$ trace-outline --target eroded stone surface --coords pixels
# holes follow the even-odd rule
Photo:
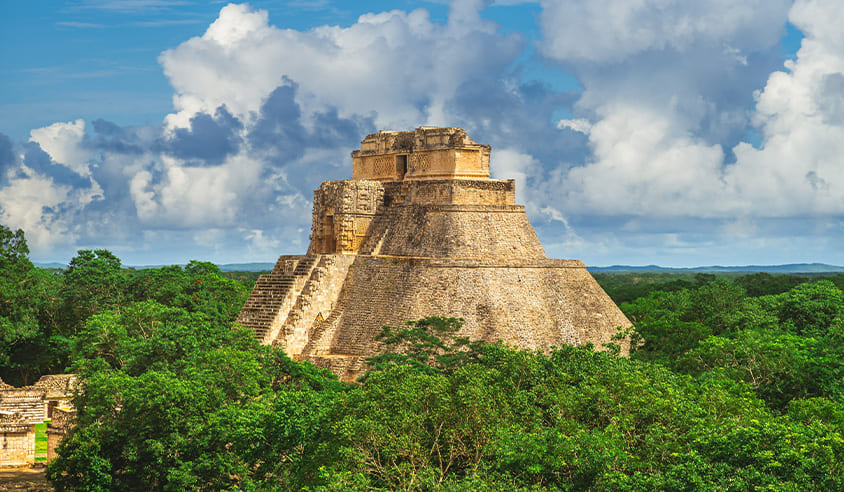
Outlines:
[[[493,342],[499,340],[522,348],[546,350],[557,344],[609,343],[618,330],[631,325],[579,261],[548,259],[521,205],[515,204],[515,181],[489,179],[489,147],[470,140],[463,129],[422,127],[410,132],[381,132],[367,136],[360,149],[353,152],[353,180],[325,182],[315,191],[311,241],[307,255],[280,257],[273,272],[259,279],[238,320],[254,331],[262,343],[281,345],[292,357],[332,369],[343,379],[352,380],[365,369],[365,358],[382,350],[375,338],[385,324],[397,325],[427,316],[455,316],[466,320],[460,334]]]
[[[33,385],[20,388],[13,387],[0,381],[0,468],[31,465],[39,461],[48,462],[55,457],[55,450],[62,437],[67,434],[75,412],[70,402],[76,383],[76,376],[69,374],[63,375],[44,375]],[[48,423],[46,431],[48,443],[46,454],[42,456],[36,453],[36,424]]]
[[[391,181],[440,178],[471,178],[484,179],[489,177],[490,146],[479,144],[469,139],[465,130],[458,128],[420,127],[413,131],[384,131],[368,135],[362,142],[360,149],[352,152],[353,166],[353,180],[364,180]]]

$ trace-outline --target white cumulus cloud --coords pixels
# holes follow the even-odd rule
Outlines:
[[[577,107],[591,119],[560,120],[558,126],[577,130],[587,127],[592,155],[557,178],[568,209],[585,213],[728,218],[748,214],[762,218],[844,213],[844,73],[844,50],[841,31],[834,26],[844,25],[844,5],[834,0],[798,0],[789,11],[789,18],[806,36],[795,61],[787,63],[787,70],[770,73],[758,88],[747,87],[732,100],[724,95],[739,88],[713,79],[717,76],[727,79],[750,63],[744,54],[765,48],[774,49],[783,28],[788,2],[749,2],[645,0],[626,2],[608,0],[596,2],[548,2],[542,15],[547,55],[574,65],[586,90]],[[743,140],[743,132],[751,123],[761,129],[762,146],[759,150]],[[755,111],[746,109],[745,101],[755,102]]]
[[[460,87],[473,80],[498,79],[520,55],[527,42],[521,36],[500,34],[497,25],[482,18],[479,12],[490,3],[482,0],[452,1],[447,23],[432,22],[426,9],[366,13],[349,27],[321,26],[304,32],[272,26],[267,12],[244,4],[226,4],[206,32],[162,53],[158,59],[173,89],[174,111],[165,117],[160,127],[123,127],[101,120],[63,122],[32,130],[26,153],[4,167],[5,185],[0,182],[0,220],[25,228],[37,255],[61,245],[111,242],[136,251],[149,250],[149,242],[172,238],[163,247],[191,244],[217,252],[239,241],[241,254],[264,256],[276,245],[303,247],[310,224],[310,192],[322,179],[345,178],[351,174],[349,152],[368,132],[381,128],[411,128],[424,124],[453,124],[449,105]]]
[[[557,124],[557,128],[562,129],[570,129],[580,133],[588,134],[592,126],[588,119],[582,118],[578,118],[576,119],[567,119],[559,120]]]
[[[737,161],[727,170],[727,179],[733,186],[733,191],[745,201],[744,207],[759,215],[790,216],[809,214],[844,215],[844,35],[840,28],[844,23],[844,4],[833,0],[798,0],[788,17],[805,35],[795,61],[787,63],[787,71],[774,72],[759,95],[754,121],[762,130],[763,146],[760,150],[742,142],[735,149]]]
[[[446,103],[460,84],[479,75],[500,69],[513,61],[524,46],[521,38],[496,36],[494,25],[480,18],[477,11],[482,2],[455,2],[447,24],[433,23],[425,9],[364,14],[350,27],[324,26],[308,31],[281,29],[269,25],[267,13],[245,5],[228,5],[221,10],[219,17],[201,37],[194,38],[161,55],[160,61],[176,92],[174,104],[179,113],[167,117],[170,126],[186,126],[189,117],[198,111],[210,112],[223,104],[243,119],[258,110],[271,91],[288,79],[302,87],[296,98],[307,116],[330,107],[337,108],[341,116],[373,115],[379,128],[409,128],[424,124],[446,124]]]
[[[551,58],[602,63],[619,62],[633,55],[647,51],[676,50],[682,51],[700,42],[713,43],[727,47],[734,53],[741,50],[767,46],[779,40],[782,29],[782,13],[788,9],[789,0],[748,0],[744,1],[724,0],[591,0],[586,2],[575,0],[542,0],[543,11],[540,20],[545,39],[541,46],[544,53]]]
[[[89,169],[90,152],[81,145],[85,132],[85,122],[81,118],[71,122],[60,122],[44,127],[31,130],[31,142],[38,143],[43,150],[55,161],[62,164],[83,176],[90,174]]]

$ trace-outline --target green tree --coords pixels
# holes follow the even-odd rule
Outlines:
[[[456,336],[457,331],[461,328],[464,320],[460,318],[448,318],[432,316],[415,321],[407,321],[405,327],[384,326],[376,339],[387,348],[386,352],[366,359],[377,371],[392,366],[408,366],[417,371],[431,374],[450,370],[478,357],[478,350],[485,342],[471,342],[468,337]]]
[[[776,306],[778,315],[783,328],[797,334],[809,336],[824,336],[834,321],[844,315],[844,293],[828,280],[822,280],[817,282],[801,284],[778,297],[779,301]]]
[[[659,362],[678,370],[699,375],[705,371],[718,372],[730,378],[749,383],[770,407],[782,412],[795,399],[822,397],[844,402],[844,369],[841,362],[844,358],[844,319],[844,294],[829,280],[799,284],[787,292],[759,297],[745,297],[742,288],[721,280],[703,285],[697,289],[668,293],[657,293],[622,307],[636,326],[634,337],[644,338],[644,342],[633,353],[634,358]]]
[[[255,482],[280,473],[275,461],[282,453],[294,454],[302,448],[301,437],[273,444],[268,441],[282,432],[264,428],[268,422],[279,422],[276,401],[282,394],[318,389],[331,393],[339,384],[336,379],[312,367],[304,369],[276,349],[259,345],[250,331],[213,322],[207,315],[149,301],[129,304],[118,311],[105,311],[90,317],[74,341],[74,370],[83,381],[81,393],[76,397],[77,424],[59,448],[59,457],[51,464],[47,474],[58,490],[164,490],[249,488]],[[280,419],[291,424],[296,418]]]
[[[683,356],[680,365],[688,370],[697,371],[722,371],[729,377],[751,384],[759,396],[773,408],[783,410],[792,400],[819,396],[834,397],[838,391],[839,382],[844,376],[844,368],[841,357],[844,353],[839,349],[831,353],[825,345],[825,340],[804,337],[780,331],[758,330],[744,330],[732,338],[720,337],[711,337]]]
[[[548,354],[516,350],[500,345],[478,345],[478,356],[436,371],[419,370],[414,364],[388,364],[370,374],[363,385],[350,389],[337,400],[314,458],[322,473],[311,476],[306,485],[328,489],[441,490],[505,489],[520,490],[743,490],[781,487],[787,490],[840,489],[844,448],[841,431],[823,422],[805,422],[774,415],[747,385],[716,373],[707,373],[698,378],[680,375],[658,365],[617,357],[585,347],[563,347]]]
[[[545,353],[512,349],[501,344],[463,343],[455,335],[460,321],[429,317],[402,328],[384,329],[387,353],[408,350],[407,357],[382,357],[360,385],[343,385],[308,364],[295,363],[274,348],[258,346],[250,334],[211,323],[206,315],[148,302],[91,317],[80,339],[78,369],[84,380],[79,421],[48,471],[58,490],[212,489],[269,490],[751,490],[755,489],[832,490],[844,488],[844,437],[839,424],[844,408],[830,399],[793,400],[786,415],[776,415],[755,394],[752,386],[718,370],[704,371],[695,377],[678,374],[663,366],[569,345]]]
[[[80,250],[63,273],[63,285],[61,293],[62,331],[66,336],[71,337],[81,329],[87,318],[101,311],[120,308],[126,301],[125,291],[126,287],[126,273],[121,267],[121,260],[108,250],[100,249],[94,250]]]
[[[792,275],[772,275],[768,273],[761,272],[753,274],[740,276],[735,279],[735,283],[744,288],[748,296],[757,297],[765,295],[773,295],[780,294],[789,290],[799,284],[809,281],[807,277]]]
[[[691,309],[691,292],[686,289],[675,292],[655,292],[646,297],[637,299],[634,303],[624,303],[621,308],[635,326],[631,339],[631,355],[635,358],[669,364],[687,350],[697,345],[700,340],[704,340],[712,334],[712,329],[698,320],[691,320],[687,314]]]
[[[225,324],[235,320],[247,298],[249,293],[243,283],[224,277],[217,266],[212,263],[193,260],[184,269],[176,265],[153,269],[145,269],[135,272],[129,280],[127,290],[130,297],[135,301],[154,300],[166,305],[183,308],[191,312],[205,313],[213,322]]]
[[[50,325],[44,322],[49,318],[51,305],[47,300],[50,295],[55,293],[56,280],[52,275],[35,267],[28,258],[29,250],[22,230],[13,231],[0,224],[0,377],[6,382],[17,386],[30,384],[43,374],[62,370],[66,346],[54,338]]]
[[[730,336],[742,329],[775,323],[777,319],[764,302],[747,297],[743,288],[724,279],[718,279],[704,284],[712,275],[705,276],[700,273],[696,278],[700,286],[694,289],[685,289],[674,292],[656,292],[645,298],[639,298],[635,302],[622,304],[621,308],[636,327],[632,337],[632,357],[672,365],[686,352],[712,336]]]
[[[617,305],[626,302],[632,302],[638,298],[646,297],[655,291],[672,292],[684,289],[690,289],[696,286],[695,277],[691,274],[639,272],[632,273],[598,273],[592,274],[596,280]]]

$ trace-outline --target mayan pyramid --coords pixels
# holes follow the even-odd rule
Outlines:
[[[515,205],[515,181],[489,179],[490,146],[473,142],[461,128],[420,127],[413,131],[384,131],[366,136],[359,150],[352,151],[353,171],[351,180],[324,182],[314,193],[312,235],[306,255],[281,256],[270,274],[260,277],[237,320],[252,330],[262,343],[280,345],[291,357],[331,369],[345,380],[352,380],[365,369],[365,357],[377,354],[380,348],[375,338],[385,324],[396,326],[431,315],[464,318],[460,335],[532,349],[548,350],[552,345],[593,343],[598,348],[630,323],[578,260],[548,259],[521,205]]]

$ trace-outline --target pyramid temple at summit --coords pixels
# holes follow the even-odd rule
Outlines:
[[[461,128],[420,127],[412,131],[383,131],[367,136],[352,154],[352,179],[324,182],[314,193],[311,242],[306,254],[280,256],[272,272],[259,278],[237,320],[263,343],[281,346],[290,356],[332,370],[344,380],[353,380],[366,369],[365,358],[384,350],[376,338],[384,325],[403,326],[406,321],[431,316],[457,317],[465,319],[459,335],[530,349],[548,350],[552,345],[593,343],[598,349],[631,324],[578,260],[548,259],[522,206],[515,203],[515,180],[489,179],[490,146],[473,142]]]

